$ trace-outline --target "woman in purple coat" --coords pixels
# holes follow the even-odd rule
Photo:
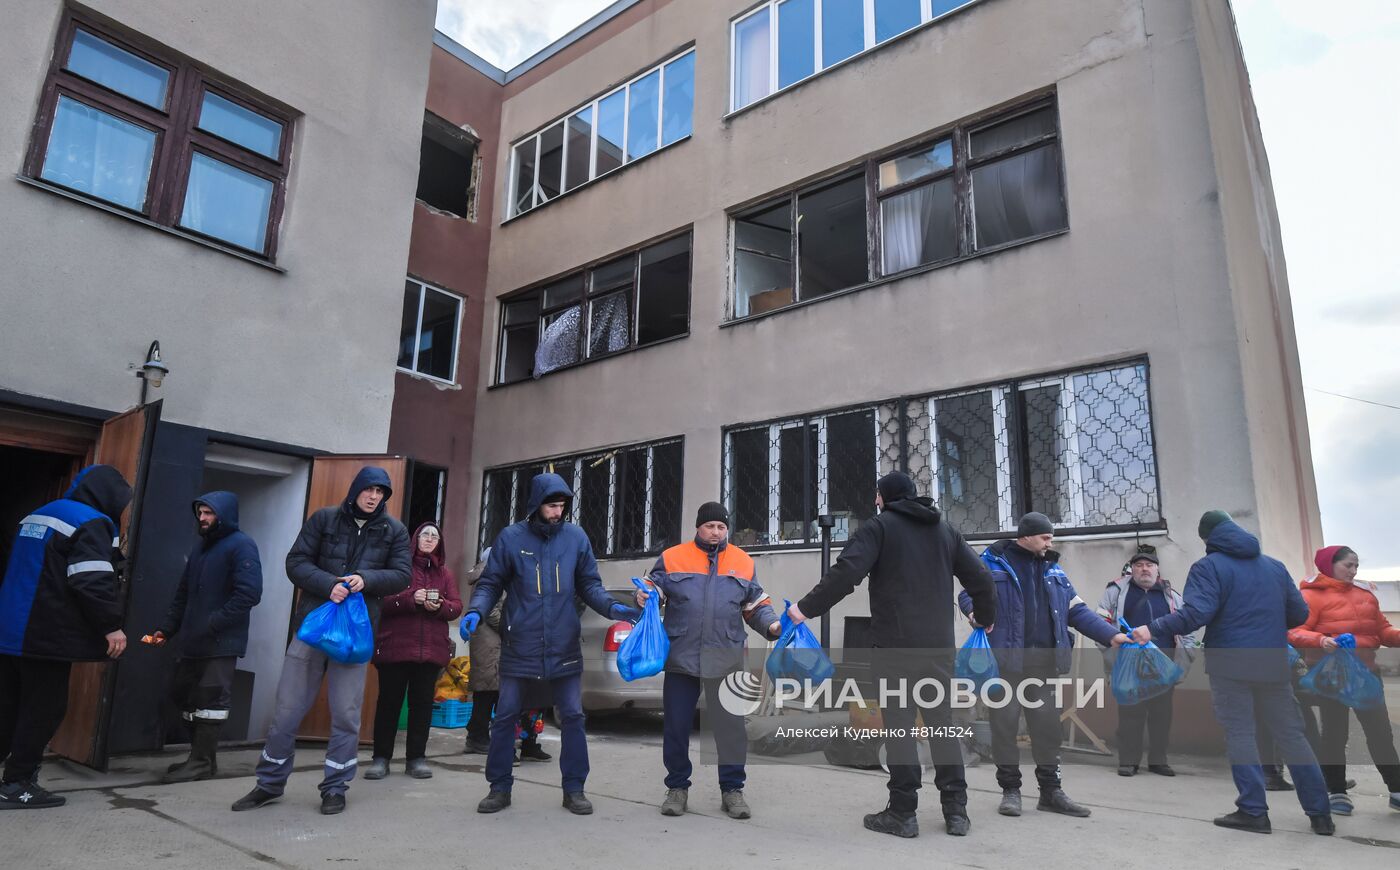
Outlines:
[[[379,676],[379,691],[375,717],[373,758],[364,779],[377,780],[387,775],[394,748],[399,716],[407,694],[408,712],[405,773],[415,778],[432,777],[425,756],[432,711],[435,682],[452,655],[453,647],[447,625],[461,614],[462,604],[454,575],[445,566],[446,555],[439,526],[426,522],[415,530],[412,581],[406,590],[383,599],[373,661]]]

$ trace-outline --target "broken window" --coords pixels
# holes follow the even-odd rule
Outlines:
[[[451,383],[455,381],[458,336],[462,305],[462,298],[414,279],[407,279],[405,286],[405,295],[402,313],[398,368]]]
[[[952,139],[943,139],[933,145],[880,164],[878,174],[880,194],[880,230],[882,250],[882,273],[888,275],[955,256],[958,252],[957,217]]]
[[[687,233],[626,254],[592,268],[503,300],[502,329],[498,383],[508,383],[533,376],[537,377],[569,365],[684,334],[688,330],[690,278],[691,235]]]
[[[970,135],[970,157],[973,211],[975,216],[976,248],[980,250],[1060,230],[1067,226],[1055,106],[1046,106],[1018,117],[973,131]]]
[[[472,217],[474,196],[473,183],[474,164],[477,150],[477,140],[432,113],[426,113],[420,150],[420,165],[416,198],[431,207],[461,217]]]
[[[778,204],[735,219],[735,280],[736,286],[735,315],[741,317],[761,313],[788,305],[795,301],[795,285],[793,269],[792,206],[790,200],[785,199]]]

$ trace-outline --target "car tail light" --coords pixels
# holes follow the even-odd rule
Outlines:
[[[624,621],[613,622],[606,632],[604,644],[604,651],[615,652],[619,650],[621,644],[630,634],[633,628],[632,624]]]

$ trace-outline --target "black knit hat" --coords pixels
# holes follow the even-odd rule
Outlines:
[[[1233,520],[1229,513],[1220,509],[1206,511],[1202,516],[1198,525],[1198,535],[1202,541],[1207,541],[1217,526]]]
[[[901,471],[894,471],[880,478],[877,482],[877,490],[886,505],[903,499],[911,499],[917,497],[917,490],[914,482],[909,475]]]
[[[1055,530],[1053,523],[1045,514],[1033,511],[1025,514],[1018,523],[1017,537],[1029,537],[1047,534],[1053,534]]]
[[[696,529],[709,522],[719,521],[729,526],[729,515],[727,510],[722,504],[715,502],[707,502],[701,505],[697,513],[696,524]]]

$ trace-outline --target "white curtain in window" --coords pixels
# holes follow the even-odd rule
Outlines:
[[[882,204],[883,228],[883,272],[887,275],[913,268],[925,262],[924,250],[927,230],[931,222],[935,200],[935,185],[927,185],[885,200]]]
[[[738,23],[735,28],[734,108],[739,109],[769,94],[770,69],[769,12],[764,10]]]

